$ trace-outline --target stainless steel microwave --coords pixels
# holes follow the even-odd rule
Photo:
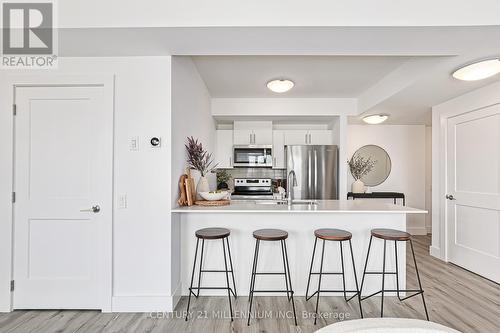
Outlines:
[[[272,145],[234,145],[233,148],[233,167],[272,167]]]

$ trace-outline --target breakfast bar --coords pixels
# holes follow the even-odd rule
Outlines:
[[[187,295],[196,245],[195,230],[211,227],[228,228],[231,232],[229,241],[234,269],[234,274],[238,295],[248,295],[252,268],[252,259],[254,254],[255,240],[251,233],[258,229],[281,229],[288,232],[287,244],[291,278],[296,297],[305,295],[315,236],[314,231],[321,228],[331,228],[347,230],[352,234],[352,246],[358,282],[360,283],[363,271],[372,228],[385,228],[406,231],[406,214],[425,214],[423,210],[375,201],[361,200],[350,201],[340,200],[296,201],[291,205],[274,201],[256,201],[232,201],[230,205],[215,207],[192,206],[173,209],[172,214],[179,223],[180,231],[182,295]],[[283,272],[283,266],[279,242],[261,242],[258,271]],[[203,261],[203,270],[215,270],[224,268],[223,252],[221,242],[209,241],[205,243],[205,254]],[[323,271],[340,271],[341,266],[339,245],[327,241]],[[367,267],[367,271],[378,271],[382,270],[383,246],[384,241],[374,238]],[[398,255],[399,287],[404,290],[406,283],[406,249],[405,242],[398,242]],[[282,276],[276,275],[256,280],[256,288],[269,290],[284,289],[285,283]],[[367,276],[363,289],[363,295],[368,295],[381,289],[381,277],[376,275]],[[395,242],[388,241],[387,246],[386,267],[388,271],[395,271]],[[345,256],[346,289],[355,289],[351,259]],[[224,279],[220,273],[203,274],[203,284],[213,286],[220,284]],[[329,289],[342,289],[342,278],[332,275],[325,278],[322,283]],[[386,289],[396,289],[396,279],[390,275],[386,280]],[[225,291],[217,290],[206,290],[201,295],[223,295]],[[316,256],[313,271],[319,270],[319,256]],[[311,284],[317,284],[317,277],[312,277]]]

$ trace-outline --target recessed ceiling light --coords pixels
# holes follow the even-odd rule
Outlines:
[[[489,59],[470,64],[462,67],[455,71],[452,75],[454,78],[465,81],[473,81],[485,79],[489,77],[493,76],[500,72],[500,59]]]
[[[279,93],[283,93],[288,91],[294,87],[294,82],[290,80],[284,79],[278,79],[270,81],[267,84],[267,88],[274,92]]]
[[[362,118],[362,119],[365,123],[372,124],[378,124],[382,123],[388,119],[389,117],[389,115],[385,114],[377,114],[373,115],[369,115]]]

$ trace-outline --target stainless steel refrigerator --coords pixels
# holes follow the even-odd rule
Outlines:
[[[285,147],[286,169],[287,167],[286,176],[291,170],[295,171],[297,183],[293,188],[293,199],[322,199],[326,200],[331,199],[338,199],[338,147],[335,145],[291,145]]]

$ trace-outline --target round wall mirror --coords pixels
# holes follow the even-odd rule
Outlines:
[[[374,145],[365,145],[357,150],[352,157],[358,155],[366,159],[370,158],[375,163],[371,171],[360,179],[367,186],[375,186],[379,185],[385,181],[388,177],[391,171],[391,161],[390,157],[386,151],[382,148],[378,146]]]

